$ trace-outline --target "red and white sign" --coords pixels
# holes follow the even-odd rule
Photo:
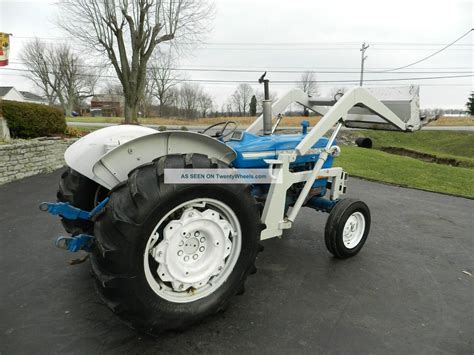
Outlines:
[[[7,66],[8,64],[9,52],[10,48],[9,39],[10,34],[0,32],[0,66]]]

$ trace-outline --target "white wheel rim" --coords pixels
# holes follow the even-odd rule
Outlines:
[[[231,208],[223,202],[214,199],[200,198],[188,201],[172,209],[156,225],[147,242],[144,253],[144,267],[146,279],[153,291],[163,298],[171,302],[182,303],[192,302],[208,296],[219,288],[228,278],[234,268],[240,254],[242,241],[240,224],[237,217]]]
[[[346,222],[344,226],[343,233],[343,242],[345,247],[349,249],[354,249],[360,242],[364,234],[365,228],[365,219],[364,215],[360,212],[355,212],[350,215]]]

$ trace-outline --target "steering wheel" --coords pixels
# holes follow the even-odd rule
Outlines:
[[[227,137],[235,132],[238,126],[236,121],[222,121],[224,122],[219,122],[215,124],[209,126],[199,133],[205,134],[203,133],[205,133],[211,129],[223,125],[223,128],[215,133],[216,134],[210,136],[215,138],[222,139],[223,139]],[[229,132],[228,132],[224,134],[224,133],[228,128],[229,125],[233,125],[230,129],[229,127]]]

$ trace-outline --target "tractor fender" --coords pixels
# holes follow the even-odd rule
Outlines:
[[[77,144],[79,146],[87,142],[89,147],[84,149],[84,155],[77,159],[70,159],[71,153],[66,152],[66,161],[70,167],[100,184],[109,190],[119,183],[126,180],[130,171],[141,165],[148,163],[162,156],[172,154],[200,153],[212,158],[216,158],[229,164],[237,157],[235,151],[222,142],[202,134],[184,131],[171,131],[159,132],[151,129],[152,132],[146,131],[135,132],[137,137],[123,141],[108,151],[102,148],[102,153],[99,157],[94,149],[89,148],[94,143],[104,145],[104,142],[99,142],[94,139],[81,143],[82,139],[75,143],[70,148]],[[89,156],[86,151],[95,153]],[[73,147],[77,152],[81,149]],[[114,139],[110,136],[109,143]],[[123,132],[122,137],[127,132]]]
[[[64,157],[67,165],[76,171],[94,181],[93,165],[104,155],[116,147],[128,141],[144,136],[156,133],[156,130],[138,125],[118,125],[104,128],[94,131],[81,138],[71,145],[65,152]]]
[[[157,132],[153,129],[135,125],[122,125],[103,128],[96,131],[92,132],[76,141],[68,148],[64,154],[64,159],[68,166],[90,179],[94,180],[94,175],[92,168],[97,161],[108,152],[120,145],[130,140],[152,134]]]

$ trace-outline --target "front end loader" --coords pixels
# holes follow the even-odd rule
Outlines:
[[[56,203],[42,203],[40,209],[60,216],[64,227],[71,236],[58,238],[57,246],[72,251],[84,250],[90,253],[91,269],[100,295],[109,308],[130,326],[150,334],[172,329],[183,329],[226,308],[234,295],[243,293],[246,277],[256,271],[255,262],[262,240],[282,236],[284,231],[292,227],[301,208],[306,207],[329,214],[324,231],[327,249],[334,257],[342,259],[354,256],[361,251],[369,233],[371,218],[368,206],[363,201],[344,198],[347,187],[347,173],[333,164],[340,152],[335,138],[343,126],[373,129],[392,129],[409,132],[420,129],[424,123],[419,114],[418,87],[379,89],[354,88],[343,94],[332,97],[312,97],[295,88],[273,104],[269,99],[268,80],[262,77],[265,88],[264,112],[244,131],[238,130],[235,122],[223,122],[209,129],[199,133],[180,131],[158,132],[150,128],[125,125],[109,127],[90,133],[70,146],[64,155],[68,167],[61,177]],[[265,169],[272,180],[266,183],[167,183],[166,173],[174,168],[183,171],[234,169]],[[323,116],[311,130],[304,121],[301,132],[296,134],[277,134],[277,128],[287,107],[295,102]]]

